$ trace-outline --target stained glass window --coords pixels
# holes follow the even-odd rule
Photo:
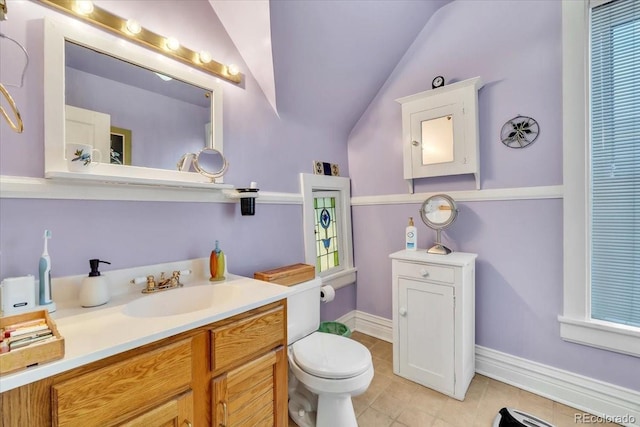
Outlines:
[[[332,196],[326,196],[326,193],[320,194],[316,193],[314,196],[315,236],[316,252],[316,270],[320,273],[340,266],[339,240],[340,236],[336,220],[337,216],[336,197]]]

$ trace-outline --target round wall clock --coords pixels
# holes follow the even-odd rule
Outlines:
[[[441,76],[436,76],[432,81],[432,89],[438,88],[444,86],[444,84],[445,82],[443,77]]]
[[[447,254],[453,252],[441,243],[441,231],[449,227],[454,222],[457,217],[458,211],[455,201],[449,196],[444,194],[439,194],[430,197],[423,202],[420,211],[421,217],[424,223],[430,228],[436,230],[436,241],[433,247],[427,250],[428,253],[441,254]]]
[[[518,115],[505,123],[501,130],[501,139],[502,143],[511,148],[524,148],[533,143],[539,135],[539,126],[536,120],[530,117]]]

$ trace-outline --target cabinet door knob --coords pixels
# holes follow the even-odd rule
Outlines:
[[[425,269],[421,269],[420,272],[421,276],[426,278],[427,277],[429,276],[429,272]]]
[[[405,316],[407,315],[407,311],[406,308],[402,307],[399,310],[399,314],[404,317]]]
[[[420,144],[419,142],[414,140],[413,142],[412,140],[412,145],[416,147],[420,145]]]

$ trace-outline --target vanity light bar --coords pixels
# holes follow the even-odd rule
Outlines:
[[[199,53],[180,45],[174,50],[167,49],[167,38],[141,27],[137,34],[133,34],[127,27],[127,20],[111,13],[95,5],[90,13],[82,14],[76,11],[76,0],[37,0],[42,4],[56,8],[77,18],[100,27],[134,42],[149,48],[164,55],[182,62],[223,79],[238,84],[242,81],[242,73],[233,74],[228,70],[233,67],[222,64],[212,60],[208,62],[201,61]]]

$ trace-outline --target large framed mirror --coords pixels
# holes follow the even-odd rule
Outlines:
[[[110,182],[228,188],[219,176],[213,184],[210,178],[195,172],[178,169],[177,164],[185,153],[196,153],[205,148],[223,152],[222,111],[222,90],[216,78],[176,61],[82,23],[72,25],[45,17],[44,23],[45,81],[45,178],[76,179]],[[94,162],[83,172],[71,172],[65,148],[72,144],[85,144],[100,152],[100,162]]]

